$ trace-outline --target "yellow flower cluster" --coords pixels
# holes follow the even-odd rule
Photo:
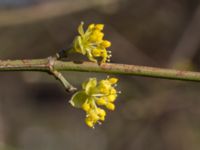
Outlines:
[[[111,42],[107,41],[108,40],[103,40],[104,34],[102,31],[104,27],[104,25],[102,24],[90,24],[87,29],[88,30],[84,31],[83,26],[84,23],[82,21],[78,28],[78,31],[80,35],[76,36],[76,37],[73,43],[73,49],[71,49],[75,52],[77,52],[83,55],[86,55],[90,61],[97,62],[97,58],[102,58],[101,61],[101,63],[109,62],[110,60],[111,55],[111,51],[108,51],[105,49],[111,46]]]
[[[117,97],[120,92],[116,90],[115,86],[116,87],[118,80],[117,78],[113,78],[107,77],[106,79],[99,81],[98,82],[96,78],[91,78],[87,81],[82,84],[82,90],[79,91],[75,93],[72,97],[70,101],[71,105],[77,108],[82,108],[86,113],[85,123],[90,127],[94,128],[95,124],[101,124],[101,122],[105,120],[106,112],[103,108],[104,107],[105,107],[109,110],[113,110],[115,109],[115,105],[114,103]],[[110,62],[111,52],[106,49],[111,46],[111,42],[108,41],[103,39],[104,35],[102,31],[105,25],[101,24],[90,24],[86,30],[84,32],[83,26],[83,22],[79,25],[78,29],[79,35],[75,37],[73,44],[73,46],[70,52],[74,52],[79,53],[86,56],[89,60],[97,63],[100,59],[101,63],[103,63]]]
[[[99,82],[97,82],[96,78],[90,78],[88,82],[83,83],[82,87],[88,97],[88,99],[83,103],[82,108],[86,113],[86,117],[85,121],[88,126],[90,127],[94,127],[95,124],[105,120],[106,112],[101,108],[97,107],[98,105],[100,106],[104,106],[108,109],[110,110],[114,110],[115,108],[114,101],[116,100],[118,92],[116,90],[114,86],[117,83],[118,79],[116,78],[108,78]]]
[[[109,77],[105,79],[98,82],[96,78],[90,78],[86,83],[85,81],[82,85],[83,90],[76,93],[74,98],[74,100],[76,96],[78,100],[82,99],[82,101],[80,107],[86,112],[86,116],[85,123],[90,127],[95,127],[93,126],[97,123],[102,123],[100,122],[105,120],[106,112],[105,110],[99,107],[100,106],[104,106],[109,110],[114,110],[115,108],[114,101],[115,101],[117,97],[119,92],[115,89],[116,84],[118,80],[117,78],[109,78]],[[75,104],[72,98],[71,102],[72,100],[71,104],[74,106]]]

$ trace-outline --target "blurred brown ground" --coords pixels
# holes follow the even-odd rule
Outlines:
[[[84,113],[71,107],[68,103],[71,95],[65,92],[61,85],[52,77],[44,73],[26,72],[0,72],[0,143],[3,150],[99,150],[200,150],[200,97],[199,93],[200,83],[167,80],[128,76],[118,76],[120,80],[118,87],[122,92],[117,101],[117,110],[109,114],[102,126],[96,126],[95,130],[88,128],[84,123]],[[105,23],[105,29],[106,39],[112,41],[112,51],[113,55],[112,62],[142,65],[160,67],[169,67],[199,71],[200,67],[199,49],[200,37],[199,27],[200,21],[200,2],[196,0],[92,0],[85,1],[61,0],[42,1],[36,0],[28,1],[20,1],[16,5],[14,1],[6,4],[0,1],[0,59],[42,58],[54,54],[59,50],[66,47],[70,44],[77,33],[76,28],[82,20],[87,24],[92,23]],[[101,80],[106,74],[95,74],[72,72],[64,72],[67,79],[77,87],[85,80],[89,77],[98,76]]]

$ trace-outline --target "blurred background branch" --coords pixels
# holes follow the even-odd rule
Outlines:
[[[32,7],[27,7],[20,9],[16,9],[8,11],[2,10],[0,10],[0,27],[3,26],[10,26],[24,24],[31,23],[42,20],[69,14],[79,11],[82,11],[92,7],[102,7],[110,5],[114,5],[118,0],[100,0],[102,1],[94,0],[87,1],[77,0],[66,1],[62,1],[58,0],[60,1],[53,1],[40,3],[39,5],[36,5]]]

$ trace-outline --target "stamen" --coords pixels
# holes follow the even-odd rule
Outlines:
[[[100,125],[101,125],[103,124],[99,121],[96,122]]]

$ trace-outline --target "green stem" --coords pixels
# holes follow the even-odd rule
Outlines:
[[[70,84],[61,73],[56,70],[52,70],[51,72],[63,85],[67,91],[71,92],[75,92],[77,89]]]
[[[33,59],[31,60],[0,60],[0,71],[42,71],[49,72],[50,70],[50,66],[52,67],[56,70],[59,71],[72,71],[91,72],[95,72],[112,74],[116,74],[133,75],[150,77],[161,78],[173,79],[178,80],[199,81],[200,81],[200,73],[198,72],[184,71],[179,70],[167,69],[152,67],[138,66],[134,65],[118,64],[107,63],[99,65],[91,62],[81,62],[83,63],[68,62],[56,60],[54,62],[51,66],[48,59]]]

